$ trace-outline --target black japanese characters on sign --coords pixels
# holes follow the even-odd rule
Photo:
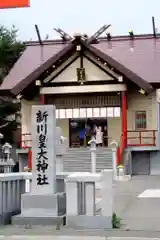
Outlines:
[[[36,115],[36,120],[38,125],[37,126],[37,132],[38,134],[42,132],[44,132],[46,136],[47,132],[47,123],[48,113],[45,111],[43,112],[39,110]]]
[[[47,111],[41,111],[39,110],[36,114],[37,131],[38,137],[38,147],[39,151],[37,152],[36,161],[37,161],[36,165],[38,173],[37,180],[37,185],[44,185],[49,184],[48,182],[48,178],[46,175],[46,170],[48,169],[48,165],[47,148],[46,144],[47,136],[47,125],[48,115]]]

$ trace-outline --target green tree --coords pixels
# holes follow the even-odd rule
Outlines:
[[[22,42],[17,40],[17,34],[18,30],[16,29],[14,25],[13,25],[11,29],[8,29],[1,25],[0,26],[0,78],[1,84],[3,79],[3,78],[7,75],[14,64],[18,59],[23,52],[25,47],[25,46]]]
[[[18,31],[13,25],[11,29],[6,28],[2,25],[0,25],[0,84],[2,84],[5,78],[5,77],[23,52],[25,48],[25,46],[22,42],[17,39],[17,35]],[[11,133],[16,130],[17,127],[16,118],[15,116],[20,109],[20,103],[17,103],[14,99],[6,97],[0,97],[0,131],[4,136],[5,140],[12,142],[12,135]]]

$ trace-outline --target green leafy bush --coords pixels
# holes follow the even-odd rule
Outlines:
[[[120,221],[121,223],[121,219],[118,217],[117,217],[116,213],[113,213],[112,218],[112,228],[120,228],[121,225]]]

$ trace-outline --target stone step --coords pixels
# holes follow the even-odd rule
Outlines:
[[[88,154],[89,156],[90,152],[91,151],[67,151],[66,154],[68,153],[69,154],[78,154],[76,153],[81,154]],[[111,154],[109,155],[113,154],[111,152],[99,151],[95,153],[99,155],[104,154]]]
[[[67,160],[69,161],[64,161],[64,166],[65,164],[69,164],[78,165],[76,166],[81,165],[90,165],[91,163],[91,161],[79,161],[81,160],[77,161],[78,160],[74,161],[70,160],[72,161]],[[99,165],[112,165],[112,161],[103,161],[101,162],[97,161],[96,164]]]
[[[77,164],[78,165],[74,164],[76,165],[70,164],[64,164],[64,167],[70,167],[74,168],[72,167],[79,168],[84,168],[91,167],[91,164],[81,165],[80,163],[79,165]],[[104,164],[98,165],[98,163],[96,167],[99,168],[104,167],[108,167],[112,168],[112,165],[110,164]]]
[[[77,157],[82,158],[90,159],[91,157],[91,155],[83,155],[79,154],[76,154],[72,155],[64,155],[64,158],[79,158]],[[97,159],[103,159],[108,158],[112,158],[112,156],[110,155],[99,155],[101,156],[96,156]]]
[[[77,167],[64,167],[64,171],[69,172],[82,172],[80,171],[87,172],[91,172],[91,167],[85,168],[81,167],[83,168]],[[104,169],[112,169],[112,167],[109,167],[103,166],[99,168],[96,168],[96,171],[100,171]]]
[[[89,154],[66,154],[65,153],[64,158],[73,157],[71,158],[76,157],[82,157],[89,158],[92,156]],[[97,158],[112,158],[112,155],[106,154],[101,155],[103,154],[99,155],[96,155]]]
[[[85,162],[91,162],[91,157],[86,158],[85,156],[83,159],[83,156],[71,157],[69,158],[64,156],[63,158],[65,162],[65,160],[68,161],[72,161],[76,162],[80,161]],[[98,158],[97,156],[96,160],[97,158],[97,162],[105,162],[112,161],[112,158],[110,157]]]
[[[68,163],[63,165],[66,167],[68,166],[73,167],[84,167],[82,168],[86,167],[84,168],[89,167],[92,165],[90,164],[72,164],[74,163],[70,164]],[[99,167],[100,168],[104,166],[105,167],[112,167],[112,164],[107,164],[103,163],[105,164],[96,164],[97,168]]]
[[[92,154],[89,152],[66,152],[65,155],[78,155],[76,154],[81,155],[85,155],[89,156]],[[111,156],[112,154],[113,153],[107,152],[108,153],[104,152],[99,153],[101,152],[95,154],[98,156],[103,156],[107,155]]]
[[[75,163],[79,163],[79,162],[83,164],[91,164],[91,160],[78,158],[79,159],[73,160],[75,159],[64,159],[64,164],[65,162],[73,164]],[[113,162],[109,159],[107,159],[101,160],[97,159],[97,164],[98,164],[112,163]]]
[[[80,153],[76,152],[78,153],[74,152],[76,153],[65,153],[65,156],[69,156],[67,155],[72,156],[80,155],[83,156],[81,155],[85,156],[89,156],[92,154],[90,153]],[[110,153],[96,153],[96,156],[112,156],[112,154]]]
[[[89,148],[69,148],[63,157],[64,161],[64,171],[68,171],[72,172],[76,171],[81,172],[91,171],[91,153]],[[112,153],[111,149],[101,148],[97,148],[96,155],[97,160],[96,171],[99,172],[104,169],[111,169],[112,167]]]

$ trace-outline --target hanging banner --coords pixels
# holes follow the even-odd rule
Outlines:
[[[0,9],[14,8],[29,7],[30,5],[30,0],[0,0]]]

